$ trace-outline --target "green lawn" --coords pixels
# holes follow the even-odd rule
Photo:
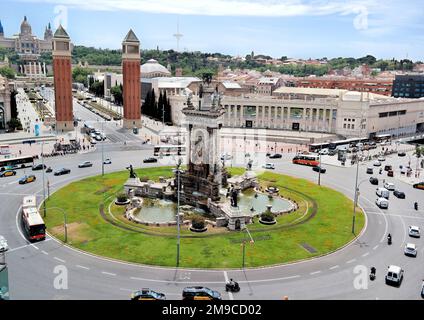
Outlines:
[[[299,211],[292,215],[279,217],[277,225],[267,226],[257,223],[248,225],[256,244],[246,246],[246,267],[254,267],[288,262],[312,257],[333,251],[351,240],[352,202],[342,194],[330,189],[318,186],[306,180],[294,178],[269,172],[260,175],[261,185],[277,185],[284,196],[289,196],[301,204]],[[64,240],[63,223],[63,215],[57,207],[64,209],[67,213],[68,225],[68,243],[82,250],[113,258],[152,265],[175,266],[176,256],[176,238],[172,236],[157,236],[124,230],[105,221],[99,213],[99,205],[104,202],[107,207],[128,177],[128,170],[107,175],[88,178],[72,183],[54,193],[47,202],[47,211],[46,224],[50,233],[60,239]],[[226,232],[211,237],[181,238],[181,257],[180,266],[185,267],[214,268],[240,268],[242,263],[242,248],[241,241],[246,237],[246,232]],[[172,176],[171,167],[136,169],[139,177],[146,176],[154,180],[159,178]],[[304,223],[289,227],[290,223],[302,216],[306,208],[306,202],[309,209],[308,214],[303,219]],[[364,224],[364,215],[360,212],[357,216],[357,230],[361,230]],[[300,246],[302,242],[314,248],[318,251],[312,254]],[[175,232],[175,227],[166,227],[162,230],[168,234]],[[122,209],[112,206],[114,214],[118,216]],[[316,215],[308,220],[312,213],[314,202],[317,209]],[[240,174],[242,170],[233,168],[229,172]],[[183,230],[183,234],[194,235],[189,231]]]

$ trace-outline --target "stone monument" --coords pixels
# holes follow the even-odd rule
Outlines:
[[[197,101],[192,101],[192,96],[188,96],[187,103],[187,107],[182,110],[186,118],[186,122],[189,140],[188,147],[188,170],[180,175],[180,179],[181,183],[180,194],[181,203],[186,204],[208,210],[208,198],[212,201],[220,201],[219,191],[225,172],[220,161],[219,152],[219,131],[222,126],[224,110],[221,105],[221,96],[217,88],[212,85],[211,76],[205,75],[199,91],[199,96]]]

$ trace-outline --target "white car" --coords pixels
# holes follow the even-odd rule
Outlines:
[[[382,162],[386,160],[383,156],[380,156],[376,159],[378,159],[378,161]]]
[[[328,149],[324,149],[320,151],[319,154],[322,155],[328,155],[329,154],[329,150]]]
[[[411,256],[416,257],[417,255],[417,249],[416,245],[411,243],[407,243],[404,250],[404,254],[408,256]]]
[[[396,190],[395,189],[395,185],[394,184],[389,182],[385,182],[384,186],[387,190],[392,191]]]
[[[418,237],[419,239],[420,235],[420,228],[417,226],[409,226],[409,230],[408,232],[409,236],[414,237]]]
[[[374,166],[378,167],[381,166],[381,162],[377,160],[377,161],[374,162],[373,165]]]
[[[385,280],[386,284],[393,283],[399,286],[403,280],[404,270],[397,266],[391,265],[388,268],[387,275],[386,273]]]
[[[263,165],[263,168],[268,169],[275,169],[275,165],[271,163],[265,163],[267,164]]]
[[[225,154],[221,156],[221,160],[224,160],[222,161],[227,160],[231,160],[232,158],[232,156],[228,154]]]
[[[380,197],[382,198],[377,198],[375,202],[378,207],[382,209],[388,209],[389,203],[389,201],[385,198],[384,198]]]
[[[106,164],[111,164],[111,162],[112,164],[111,159],[107,158],[108,159],[105,159],[103,163]]]
[[[8,250],[9,249],[6,239],[4,237],[0,235],[0,252],[4,252]]]

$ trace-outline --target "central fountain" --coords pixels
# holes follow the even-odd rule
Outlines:
[[[182,110],[185,116],[188,135],[187,161],[188,165],[187,171],[175,170],[175,178],[169,179],[162,179],[158,182],[150,181],[141,182],[131,170],[130,177],[124,187],[127,194],[131,197],[151,198],[140,209],[130,205],[126,215],[130,220],[143,223],[149,223],[146,219],[159,213],[164,215],[149,222],[159,224],[168,217],[175,217],[169,224],[176,221],[176,210],[175,202],[178,196],[184,212],[202,213],[214,218],[214,222],[208,221],[217,227],[226,227],[230,230],[243,230],[247,224],[252,222],[252,217],[260,214],[270,206],[274,209],[273,214],[280,214],[284,212],[290,212],[296,209],[296,204],[278,197],[278,191],[270,197],[257,191],[259,185],[250,165],[245,175],[229,178],[224,163],[220,161],[219,149],[220,143],[220,136],[219,132],[222,126],[224,111],[221,104],[221,95],[218,91],[218,87],[213,85],[210,75],[204,75],[197,99],[194,103],[191,93],[187,98],[187,107]],[[131,203],[142,203],[142,201],[132,201]],[[179,218],[183,222],[183,214]],[[180,184],[178,189],[178,180]]]

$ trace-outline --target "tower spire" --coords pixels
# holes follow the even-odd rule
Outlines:
[[[180,33],[179,30],[179,20],[177,23],[177,31],[173,36],[176,38],[177,42],[177,52],[179,52],[179,48],[180,40],[183,36],[184,35]]]

